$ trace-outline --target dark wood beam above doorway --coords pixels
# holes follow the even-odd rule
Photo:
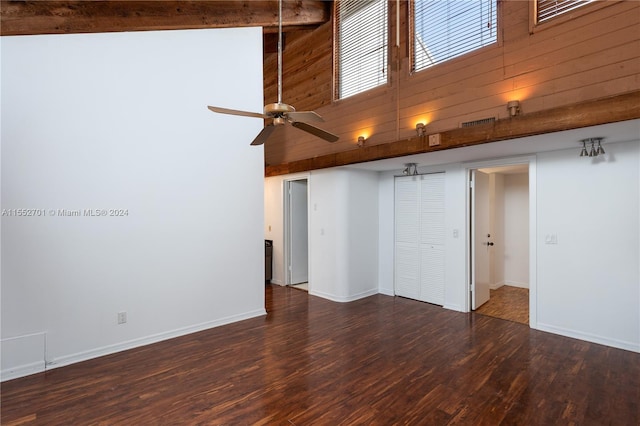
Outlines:
[[[264,1],[232,1],[218,0],[196,1],[126,1],[122,0],[106,1],[50,1],[46,0],[12,1],[2,0],[0,4],[0,35],[60,34],[160,30],[196,29],[259,26],[265,27],[265,33],[277,31],[278,19],[278,2],[274,0]],[[285,1],[283,3],[283,26],[287,29],[312,28],[330,20],[330,2],[311,0]]]

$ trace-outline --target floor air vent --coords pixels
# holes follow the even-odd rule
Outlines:
[[[486,118],[473,121],[465,122],[461,123],[462,128],[475,126],[495,122],[495,117],[489,117],[491,118]]]

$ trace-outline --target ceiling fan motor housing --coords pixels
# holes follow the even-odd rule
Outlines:
[[[295,108],[290,105],[282,103],[272,103],[264,106],[264,115],[275,116],[273,117],[280,115],[284,113],[294,112]]]
[[[286,114],[290,112],[295,112],[295,108],[290,105],[282,103],[274,103],[265,105],[264,110],[265,115],[273,118],[273,125],[284,125],[286,121]]]

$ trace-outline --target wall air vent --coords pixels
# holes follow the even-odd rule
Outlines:
[[[496,121],[495,117],[489,117],[491,118],[486,118],[473,121],[465,122],[461,123],[461,128],[470,127],[484,124],[493,123]]]

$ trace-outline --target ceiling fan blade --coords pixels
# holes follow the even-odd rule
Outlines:
[[[290,123],[295,127],[321,138],[329,142],[335,142],[340,138],[333,134],[306,123],[294,121],[295,122]]]
[[[300,122],[324,122],[324,119],[320,115],[313,111],[301,111],[297,112],[288,112],[287,117],[293,121]]]
[[[251,144],[252,146],[256,146],[264,144],[265,142],[269,137],[275,129],[275,125],[269,125],[264,127],[262,131],[258,134]]]
[[[238,110],[216,107],[212,106],[208,106],[208,109],[214,112],[218,113],[234,115],[251,117],[260,118],[269,118],[263,114]]]

